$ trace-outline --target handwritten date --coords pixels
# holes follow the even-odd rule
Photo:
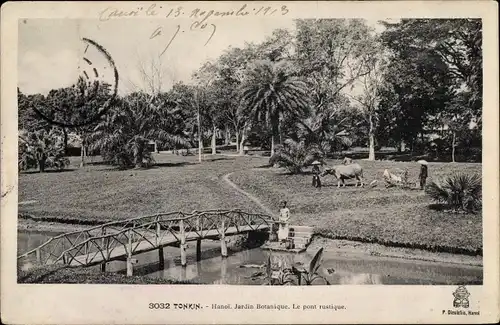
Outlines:
[[[115,7],[107,7],[103,10],[99,12],[99,20],[103,21],[107,21],[111,19],[140,17],[177,18],[187,18],[199,20],[200,19],[205,21],[212,17],[244,17],[248,16],[261,17],[269,17],[277,15],[286,16],[290,10],[286,5],[278,6],[262,6],[254,5],[248,6],[246,3],[237,9],[229,10],[202,9],[196,8],[192,10],[188,10],[181,6],[165,8],[156,4],[152,4],[148,6],[140,6],[130,10],[122,9]]]

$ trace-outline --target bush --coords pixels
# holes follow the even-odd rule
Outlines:
[[[426,193],[435,201],[441,203],[445,203],[450,207],[456,210],[461,210],[469,212],[474,212],[480,210],[482,205],[482,199],[481,195],[482,185],[480,175],[475,174],[471,175],[462,173],[458,173],[447,177],[440,181],[431,182],[426,188]]]
[[[311,145],[307,146],[304,142],[297,142],[291,139],[285,141],[284,146],[278,146],[275,154],[270,159],[270,165],[278,164],[286,168],[293,174],[301,173],[303,168],[307,167],[315,160],[322,160],[322,152],[317,146]]]

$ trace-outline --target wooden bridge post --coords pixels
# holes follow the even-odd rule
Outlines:
[[[132,251],[132,234],[131,230],[128,230],[128,240],[127,259],[127,276],[132,276],[133,274],[133,270]]]
[[[221,245],[221,254],[223,258],[226,257],[227,257],[227,245],[225,237],[225,221],[224,216],[221,223],[220,239]]]
[[[161,233],[161,226],[159,221],[159,217],[156,222],[157,222],[156,225],[156,244],[158,245],[160,241]]]
[[[201,237],[196,240],[196,261],[200,261],[201,259]],[[202,231],[200,223],[200,216],[198,216],[197,219],[197,230],[200,234],[200,237]]]
[[[38,264],[41,264],[41,253],[39,248],[36,248],[35,252],[36,258]]]
[[[163,247],[159,246],[158,247],[159,267],[160,270],[163,270],[165,265],[164,260],[164,252]],[[159,217],[157,217],[156,222],[156,244],[159,245],[160,243],[161,229],[161,225],[159,221]]]
[[[187,265],[186,254],[186,237],[184,225],[184,221],[182,218],[179,222],[180,235],[180,239],[181,243],[180,244],[181,262],[181,266],[185,267]]]
[[[106,258],[108,258],[108,242],[106,238],[102,238],[102,244],[101,242],[104,251],[106,252]],[[105,272],[106,270],[106,262],[102,262],[100,268],[101,268],[101,272]],[[101,232],[104,237],[106,234],[106,228],[102,227],[102,231]]]

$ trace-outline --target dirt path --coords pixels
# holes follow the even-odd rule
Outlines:
[[[244,195],[254,202],[256,204],[264,211],[268,214],[270,215],[274,215],[273,211],[266,207],[258,198],[247,192],[243,190],[234,183],[228,177],[234,173],[234,171],[223,176],[223,180],[237,191]]]

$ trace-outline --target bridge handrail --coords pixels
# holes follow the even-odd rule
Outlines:
[[[106,223],[85,229],[65,233],[49,238],[47,241],[33,249],[26,252],[18,256],[18,260],[32,254],[54,241],[75,234],[87,233],[90,237],[68,249],[64,250],[57,260],[58,260],[68,251],[76,247],[78,247],[97,239],[102,239],[119,235],[128,231],[135,229],[142,228],[147,225],[159,222],[161,220],[157,220],[150,222],[128,227],[122,229],[111,233],[107,233],[97,236],[91,236],[90,233],[92,230],[103,229],[115,225],[125,225],[128,223],[143,219],[154,218],[159,218],[163,216],[178,215],[178,217],[166,219],[161,221],[176,221],[185,220],[202,216],[202,215],[214,213],[222,215],[235,212],[244,214],[248,216],[253,216],[274,222],[277,219],[273,216],[257,213],[251,213],[236,209],[228,210],[230,209],[215,209],[200,211],[194,210],[189,214],[181,211],[177,212],[159,213],[158,214],[136,217],[124,220],[119,220]]]

